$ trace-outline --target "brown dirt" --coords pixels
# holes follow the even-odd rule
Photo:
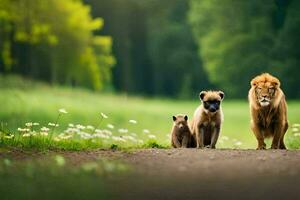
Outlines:
[[[65,155],[71,164],[75,165],[102,157],[108,159],[121,160],[128,164],[132,169],[130,173],[125,175],[121,175],[105,180],[108,188],[112,193],[113,199],[300,199],[300,151],[282,150],[267,150],[263,151],[249,150],[211,150],[207,149],[203,150],[193,149],[147,149],[143,150],[136,150],[131,152],[96,150],[98,151],[74,152],[58,152]],[[14,151],[4,153],[19,159],[23,159],[35,157],[43,157],[44,154],[22,153],[18,151]]]

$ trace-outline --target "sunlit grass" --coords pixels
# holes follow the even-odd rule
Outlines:
[[[41,86],[18,89],[19,88],[4,88],[0,89],[0,103],[1,107],[0,114],[1,130],[0,141],[2,145],[29,148],[49,149],[53,148],[77,150],[95,148],[133,148],[152,147],[157,145],[160,147],[170,147],[170,132],[172,125],[172,115],[180,113],[188,114],[190,120],[195,109],[199,104],[196,94],[194,100],[186,101],[181,101],[169,99],[150,99],[139,97],[129,97],[125,95],[100,94],[78,89],[60,88],[53,88],[42,85]],[[233,101],[229,99],[225,99],[223,103],[223,107],[225,118],[217,148],[256,148],[256,140],[249,127],[249,109],[247,101]],[[289,121],[291,125],[296,124],[300,122],[300,103],[295,101],[289,101]],[[287,134],[286,140],[288,147],[295,148],[299,148],[298,136],[297,138],[290,128]]]

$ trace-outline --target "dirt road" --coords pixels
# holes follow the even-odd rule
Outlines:
[[[107,159],[120,160],[128,164],[132,169],[130,173],[125,175],[114,177],[106,180],[107,187],[111,191],[113,199],[274,199],[300,199],[300,151],[282,150],[267,150],[263,151],[249,150],[211,150],[207,149],[203,150],[193,149],[146,149],[129,152],[115,151],[117,152],[100,150],[87,152],[65,152],[64,155],[71,163],[76,164],[98,158],[99,156]]]
[[[102,151],[90,152],[85,155],[81,153],[69,153],[66,156],[77,161],[80,159],[92,159],[100,155],[109,158],[122,160],[132,166],[133,171],[127,176],[121,177],[108,181],[111,190],[117,199],[274,199],[300,199],[300,151],[266,150],[267,151],[245,150],[211,150],[207,149],[203,150],[193,149],[170,149],[166,150],[156,149],[148,149],[144,150],[139,150],[127,153],[106,151]]]

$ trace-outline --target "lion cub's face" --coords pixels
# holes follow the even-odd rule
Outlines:
[[[188,116],[186,115],[175,115],[177,116],[173,116],[174,126],[179,129],[182,130],[186,130],[184,129],[188,128]]]
[[[222,101],[224,97],[224,93],[221,91],[202,91],[201,93],[200,91],[199,97],[203,104],[204,109],[208,112],[213,112],[211,113],[217,112],[220,108],[221,101]]]

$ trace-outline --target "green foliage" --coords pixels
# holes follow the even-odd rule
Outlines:
[[[77,0],[67,0],[63,1],[57,0],[19,0],[7,2],[6,0],[0,0],[0,15],[1,28],[0,34],[2,37],[0,39],[3,44],[0,48],[2,53],[3,65],[7,71],[12,71],[28,75],[34,78],[43,78],[54,83],[64,83],[84,86],[98,90],[102,88],[104,83],[110,81],[110,71],[115,62],[111,54],[112,39],[108,36],[95,36],[93,32],[102,28],[104,23],[102,18],[91,19],[90,11],[90,7]]]
[[[193,27],[200,49],[199,53],[203,60],[204,66],[211,80],[220,87],[225,89],[230,96],[240,96],[242,91],[246,91],[250,84],[246,80],[250,80],[253,76],[266,70],[270,63],[270,56],[273,44],[274,34],[272,31],[272,20],[269,16],[271,15],[275,8],[272,0],[267,1],[246,1],[224,0],[221,5],[218,0],[208,1],[191,0],[190,21]]]
[[[201,60],[197,54],[197,47],[192,34],[191,29],[186,18],[186,14],[188,10],[188,2],[179,0],[152,1],[144,0],[104,0],[100,1],[94,0],[84,0],[92,6],[92,14],[96,17],[102,16],[109,25],[103,29],[114,38],[114,51],[118,62],[114,71],[114,85],[118,91],[150,95],[168,96],[186,98],[197,95],[200,90],[210,85],[202,68]],[[184,82],[188,79],[188,85]]]

